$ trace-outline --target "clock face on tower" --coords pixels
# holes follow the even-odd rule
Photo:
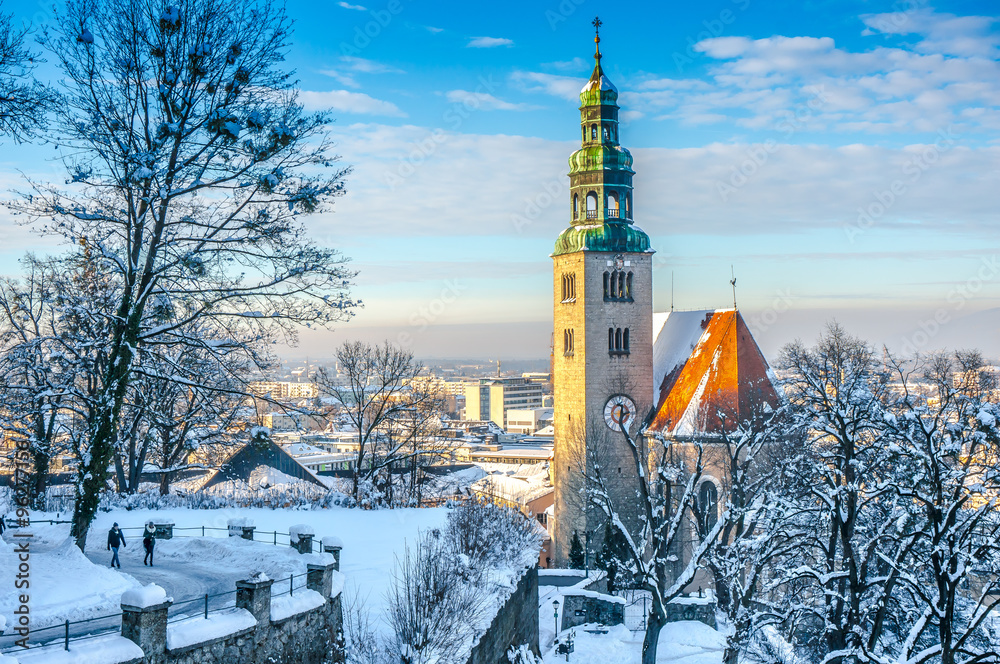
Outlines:
[[[622,431],[623,425],[626,430],[630,428],[635,419],[637,409],[634,403],[629,397],[622,395],[617,395],[610,398],[607,402],[604,409],[604,418],[607,425],[611,430],[618,432]]]

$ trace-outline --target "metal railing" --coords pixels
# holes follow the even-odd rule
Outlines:
[[[199,612],[206,620],[211,613],[234,608],[237,589],[226,592],[200,595],[196,597],[173,602],[169,610],[173,615],[168,615],[168,624],[191,618],[197,614],[186,609],[178,615],[178,607],[188,607],[199,603]],[[110,626],[95,632],[70,636],[70,626],[123,617],[121,612],[110,614],[74,621],[66,620],[58,624],[31,630],[31,639],[37,633],[55,630],[62,630],[63,649],[68,651],[70,642],[83,640],[111,634],[120,634],[122,625]],[[296,589],[300,590],[308,586],[307,574],[293,574],[288,577],[274,581],[274,587],[287,582],[287,588],[278,593],[272,593],[272,597],[282,596],[286,594],[293,595]],[[284,537],[291,546],[291,534],[277,531],[254,531],[253,541],[278,545],[279,536]],[[174,537],[204,537],[208,531],[220,531],[229,532],[229,528],[200,526],[192,527],[172,528],[173,533],[180,531],[199,531],[195,534],[175,534]],[[223,606],[210,607],[210,600],[233,594],[234,599],[232,603],[226,602]],[[57,639],[51,639],[28,644],[29,649],[51,646]],[[322,553],[322,543],[313,537],[311,551]],[[43,523],[56,524],[73,522],[54,520],[33,520],[32,524]],[[121,531],[134,530],[144,530],[145,526],[121,527]],[[295,582],[297,578],[303,581],[297,587]],[[24,651],[24,647],[18,646],[16,652]],[[258,534],[266,537],[257,538]]]

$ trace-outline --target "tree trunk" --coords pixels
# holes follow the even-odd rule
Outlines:
[[[162,472],[160,476],[159,493],[161,496],[165,496],[169,494],[170,485],[171,477],[172,473]]]
[[[37,510],[44,511],[46,504],[46,491],[51,459],[48,453],[35,451],[33,455],[33,465],[34,479],[30,504]]]
[[[656,664],[658,641],[661,630],[665,623],[665,618],[661,610],[656,609],[654,601],[654,607],[648,619],[642,650],[641,664]]]

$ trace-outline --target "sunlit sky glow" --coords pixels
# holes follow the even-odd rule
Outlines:
[[[655,309],[670,309],[672,284],[677,308],[731,306],[730,265],[737,272],[739,304],[768,354],[793,337],[813,338],[832,316],[856,332],[896,347],[979,346],[1000,357],[1000,224],[1000,20],[991,2],[773,2],[720,0],[694,3],[629,3],[589,0],[489,3],[363,0],[357,3],[292,1],[287,6],[297,25],[289,63],[297,69],[306,107],[333,109],[339,154],[354,168],[345,197],[308,223],[317,238],[345,251],[360,272],[356,294],[367,303],[354,320],[332,333],[309,331],[291,355],[327,356],[338,341],[350,337],[405,339],[423,357],[546,357],[550,341],[552,242],[569,220],[567,158],[578,140],[578,92],[593,65],[592,17],[600,13],[605,71],[621,92],[622,142],[635,154],[635,220],[652,238],[655,254]],[[3,184],[17,186],[19,170],[65,178],[38,147],[2,146]],[[25,250],[46,251],[46,244],[5,218],[0,256],[8,273]],[[46,2],[7,2],[4,9],[37,24],[47,20]],[[948,322],[931,332],[927,322],[944,310]]]

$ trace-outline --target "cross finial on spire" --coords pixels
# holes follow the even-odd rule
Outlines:
[[[591,24],[595,27],[595,42],[596,48],[595,59],[600,61],[601,55],[599,48],[600,37],[599,36],[599,30],[603,23],[596,15],[594,19]]]

